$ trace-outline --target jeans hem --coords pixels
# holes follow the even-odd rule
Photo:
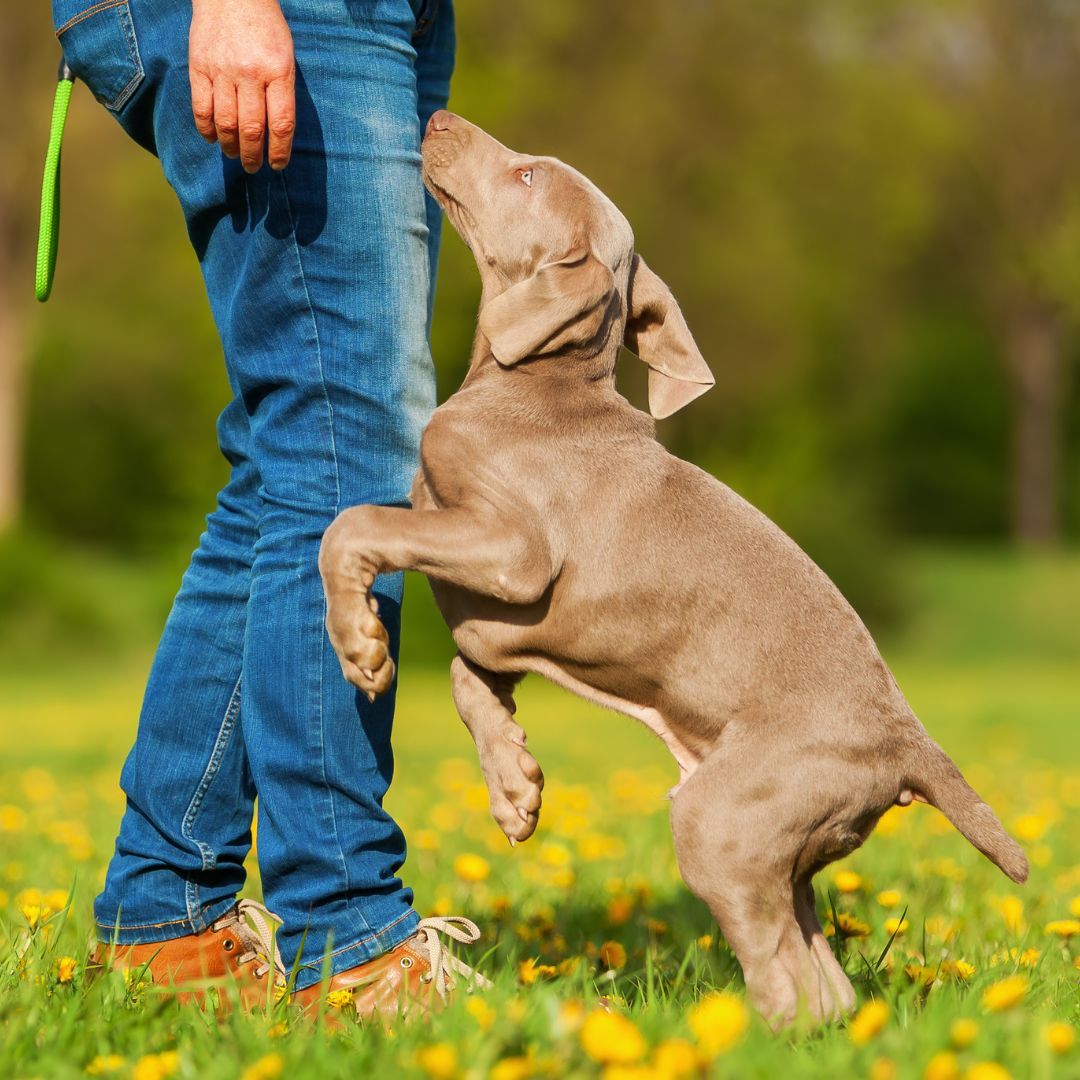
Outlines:
[[[377,931],[371,932],[353,943],[336,948],[329,956],[329,977],[333,976],[381,956],[415,935],[420,919],[418,914],[411,908]],[[299,990],[322,982],[325,954],[317,959],[298,966],[294,989]]]
[[[214,922],[236,905],[236,898],[232,897],[208,906],[199,911],[195,918],[185,917],[153,923],[129,924],[104,923],[95,917],[95,925],[99,939],[104,943],[124,945],[136,945],[157,943],[203,932]]]

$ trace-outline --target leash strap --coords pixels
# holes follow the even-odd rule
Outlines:
[[[43,302],[49,298],[53,283],[59,239],[60,211],[60,181],[61,147],[75,76],[65,60],[61,58],[52,112],[42,185],[41,203],[35,272],[35,294],[38,301]]]

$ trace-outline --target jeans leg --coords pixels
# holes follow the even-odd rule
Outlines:
[[[238,400],[223,413],[219,427],[221,444],[232,463],[232,474],[185,574],[156,653],[142,707],[137,738],[120,777],[128,801],[103,891],[94,904],[98,935],[125,943],[152,942],[200,931],[231,906],[244,880],[243,861],[250,847],[254,789],[238,724],[242,656],[258,510],[257,477],[246,453],[247,419]]]

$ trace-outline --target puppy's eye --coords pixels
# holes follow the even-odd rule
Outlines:
[[[533,173],[533,169],[528,169],[518,170],[518,177],[526,186],[531,188]]]

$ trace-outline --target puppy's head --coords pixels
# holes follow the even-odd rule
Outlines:
[[[655,417],[667,417],[709,388],[714,381],[667,286],[634,254],[632,228],[613,203],[586,178],[557,159],[514,153],[475,125],[441,109],[430,118],[422,147],[424,181],[474,255],[484,283],[479,325],[497,361],[505,366],[541,356],[591,357],[609,355],[612,367],[620,344],[624,344],[650,366],[649,408]]]

